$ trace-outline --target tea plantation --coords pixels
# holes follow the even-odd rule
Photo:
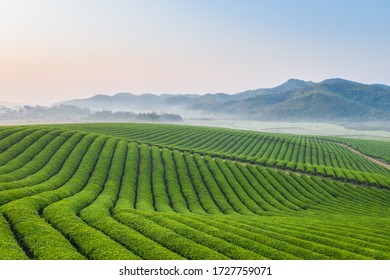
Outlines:
[[[56,125],[0,127],[0,259],[135,259],[277,259],[281,260],[298,259],[390,259],[390,171],[388,167],[390,156],[390,142],[382,141],[266,133],[194,126],[151,124],[69,124]],[[379,164],[354,152],[354,150],[384,162]]]

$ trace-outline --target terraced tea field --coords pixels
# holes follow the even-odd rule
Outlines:
[[[74,124],[68,125],[0,127],[0,259],[283,259],[390,259],[390,171],[385,164],[381,165],[372,161],[372,157],[389,163],[390,143],[380,141],[262,133],[215,128],[173,125],[133,124]],[[357,151],[369,157],[360,156]]]

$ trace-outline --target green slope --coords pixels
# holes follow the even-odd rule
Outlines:
[[[123,124],[86,124],[78,125],[0,127],[0,259],[390,259],[390,190],[384,189],[389,175],[388,170],[370,162],[326,139],[288,135],[267,134],[200,127]],[[307,166],[316,166],[311,160],[322,157],[324,162],[323,169],[342,170],[343,174],[370,175],[382,189],[342,182],[337,176],[318,176],[307,170]],[[288,153],[290,162],[295,162],[295,170],[301,162],[306,173],[287,170],[283,165],[275,166],[286,158]],[[266,164],[275,159],[274,168],[262,166],[263,158]],[[242,161],[252,157],[255,164]],[[340,166],[341,157],[345,166]]]
[[[390,170],[357,155],[339,144],[347,144],[351,146],[356,142],[361,144],[357,147],[364,147],[366,142],[370,149],[356,148],[367,155],[373,155],[372,150],[379,149],[381,151],[373,154],[384,159],[390,157],[389,142],[361,140],[355,140],[339,138],[265,133],[216,128],[178,125],[130,124],[96,124],[92,126],[87,124],[78,125],[64,125],[59,128],[92,132],[101,135],[114,136],[143,143],[176,149],[219,157],[286,169],[333,178],[345,181],[388,188],[390,187]]]

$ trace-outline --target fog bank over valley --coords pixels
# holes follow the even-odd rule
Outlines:
[[[149,94],[136,95],[129,93],[118,93],[112,96],[103,94],[95,95],[89,98],[62,101],[54,104],[50,107],[38,106],[23,106],[14,104],[0,103],[0,122],[4,124],[21,123],[82,122],[119,122],[184,123],[194,125],[216,126],[259,131],[312,135],[326,135],[369,138],[390,139],[390,87],[386,85],[376,84],[371,85],[335,78],[316,83],[315,82],[291,79],[282,84],[272,88],[257,89],[231,94],[222,93],[198,95],[192,94]]]

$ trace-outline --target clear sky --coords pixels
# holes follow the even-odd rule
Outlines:
[[[88,0],[0,0],[0,100],[5,101],[47,105],[60,100],[89,97],[98,94],[114,94],[119,92],[144,93],[195,93],[200,94],[221,92],[234,93],[250,89],[276,86],[290,78],[296,78],[318,82],[328,78],[339,77],[365,83],[382,83],[390,86],[390,0],[329,0],[325,1],[303,0]]]

